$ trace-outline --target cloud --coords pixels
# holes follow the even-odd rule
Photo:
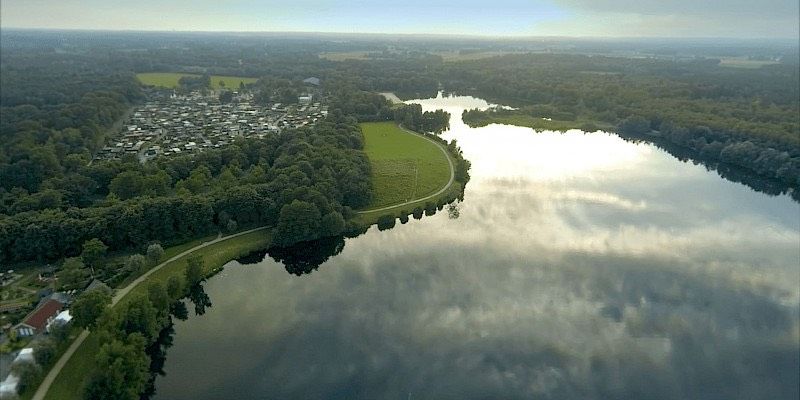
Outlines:
[[[559,4],[572,9],[606,13],[636,14],[651,15],[699,15],[711,18],[718,16],[732,16],[745,17],[757,19],[767,17],[796,18],[798,11],[798,2],[793,0],[762,0],[758,1],[744,0],[703,1],[691,0],[672,0],[668,1],[658,0],[557,0]]]
[[[500,0],[491,2],[471,0],[456,3],[440,0],[387,3],[375,0],[348,2],[317,0],[300,2],[239,0],[222,1],[148,0],[73,1],[55,0],[5,0],[1,2],[3,27],[156,30],[252,31],[295,31],[469,34],[488,35],[536,35],[701,37],[706,36],[750,37],[798,37],[798,6],[796,1],[775,0],[755,1],[731,0],[727,1],[587,0]]]
[[[610,36],[708,37],[770,37],[797,38],[800,24],[798,1],[792,0],[776,0],[754,1],[737,0],[719,1],[702,1],[684,0],[670,1],[648,0],[558,0],[558,4],[573,14],[571,18],[560,21],[545,21],[537,27],[537,33],[549,31],[558,31],[568,35],[589,36],[593,35]]]
[[[798,227],[786,216],[796,214],[796,204],[749,192],[743,187],[724,182],[703,167],[678,162],[665,153],[603,134],[545,133],[496,127],[481,131],[471,130],[456,135],[467,157],[473,161],[472,177],[457,220],[441,213],[386,231],[373,230],[346,242],[343,251],[310,274],[295,278],[270,258],[252,266],[231,265],[207,284],[214,306],[205,316],[177,324],[175,345],[167,356],[166,376],[157,381],[159,395],[172,399],[223,397],[234,392],[240,397],[293,398],[336,398],[679,399],[779,399],[797,398],[800,354]],[[591,159],[581,168],[561,168],[575,161],[569,155],[582,145],[602,150],[608,160]],[[550,150],[551,173],[537,174],[544,148]]]

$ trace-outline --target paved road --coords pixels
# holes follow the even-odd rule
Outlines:
[[[446,149],[439,143],[425,136],[409,130],[401,126],[399,127],[406,133],[421,137],[426,140],[436,145],[444,155],[448,162],[450,169],[450,176],[448,182],[438,191],[426,197],[415,199],[406,202],[378,208],[360,211],[356,212],[359,214],[363,214],[387,210],[430,199],[438,196],[447,190],[451,186],[454,181],[454,165]]]
[[[151,275],[166,265],[187,255],[195,251],[220,242],[253,232],[267,229],[269,227],[261,227],[240,232],[226,236],[220,236],[215,239],[191,248],[157,265],[125,287],[117,291],[112,299],[112,305],[116,304],[135,287],[144,281]],[[77,349],[83,342],[89,334],[89,330],[84,330],[69,347],[47,374],[31,400],[43,400],[47,392],[57,376]]]

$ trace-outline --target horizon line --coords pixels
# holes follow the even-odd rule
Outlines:
[[[79,28],[37,27],[30,27],[0,26],[0,31],[51,31],[84,32],[142,33],[205,34],[245,34],[256,35],[260,34],[281,35],[301,34],[327,36],[343,35],[358,36],[374,35],[379,36],[431,37],[452,38],[491,39],[529,40],[534,39],[562,39],[605,40],[612,39],[623,40],[644,40],[648,39],[675,40],[726,40],[759,41],[771,40],[792,41],[800,47],[800,40],[797,36],[755,37],[720,36],[622,36],[600,35],[567,35],[493,34],[442,33],[374,32],[318,31],[290,31],[246,30],[239,31],[233,30],[188,30],[138,29]]]

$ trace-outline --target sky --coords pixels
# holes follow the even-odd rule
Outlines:
[[[401,34],[442,34],[504,36],[672,37],[779,38],[799,38],[800,12],[797,0],[476,0],[447,1],[437,0],[412,0],[397,2],[374,0],[333,1],[327,0],[50,0],[3,0],[0,4],[0,26],[7,28],[86,29],[111,30],[307,32],[378,33]]]

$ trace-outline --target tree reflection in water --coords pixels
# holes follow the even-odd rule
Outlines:
[[[210,298],[206,293],[203,288],[202,284],[197,284],[190,289],[188,297],[190,301],[194,304],[195,308],[195,315],[202,315],[206,313],[206,308],[210,308],[212,305]]]
[[[164,366],[166,361],[167,351],[173,344],[175,332],[173,318],[183,321],[188,320],[188,310],[186,304],[183,300],[177,300],[170,307],[170,320],[168,325],[160,331],[158,338],[153,344],[148,347],[146,351],[151,361],[149,369],[150,373],[150,377],[145,390],[140,397],[141,400],[146,400],[151,398],[156,394],[155,385],[155,381],[158,376],[165,376]],[[195,305],[195,315],[203,315],[212,305],[210,298],[204,289],[202,284],[198,284],[190,288],[187,298]]]
[[[334,236],[311,241],[303,242],[284,248],[277,247],[267,250],[267,254],[274,260],[283,264],[287,272],[299,276],[310,273],[316,270],[331,257],[340,254],[344,247],[345,243],[343,236]]]

